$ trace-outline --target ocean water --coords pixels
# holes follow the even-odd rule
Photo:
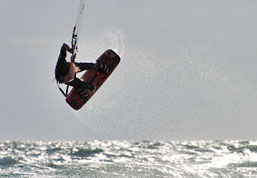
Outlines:
[[[181,178],[185,177],[194,178],[223,177],[228,178],[257,177],[257,141],[182,141],[178,142],[172,141],[168,142],[156,141],[101,141],[96,140],[92,141],[63,141],[41,142],[28,141],[22,142],[14,142],[8,141],[0,143],[0,177],[15,178],[124,178]]]

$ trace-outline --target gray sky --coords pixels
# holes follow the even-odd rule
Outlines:
[[[118,67],[112,75],[90,101],[78,112],[73,111],[66,103],[53,80],[54,76],[54,69],[60,47],[63,42],[70,43],[71,31],[76,19],[79,0],[36,1],[32,0],[2,0],[0,8],[1,67],[2,85],[0,112],[0,140],[32,139],[37,140],[122,139],[136,140],[141,139],[182,140],[213,139],[256,139],[257,131],[257,74],[256,70],[257,60],[257,29],[256,12],[257,1],[253,0],[193,0],[110,0],[106,1],[94,0],[87,0],[79,44],[79,55],[76,60],[90,62],[95,60],[104,50],[111,48],[119,53],[122,61]]]

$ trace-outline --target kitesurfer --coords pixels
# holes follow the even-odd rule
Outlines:
[[[107,73],[108,68],[107,68],[106,64],[100,63],[84,63],[80,62],[80,63],[74,61],[75,58],[74,49],[69,47],[70,46],[65,43],[64,42],[61,48],[57,63],[56,62],[55,73],[55,79],[56,79],[58,83],[63,83],[67,85],[71,86],[78,90],[82,95],[86,94],[90,89],[91,91],[95,90],[95,86],[91,83],[84,81],[81,80],[74,75],[77,73],[86,70],[93,69],[97,71]],[[67,51],[72,54],[71,59],[70,63],[66,61]]]

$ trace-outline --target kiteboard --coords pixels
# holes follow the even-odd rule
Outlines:
[[[87,90],[89,91],[86,94],[82,95],[79,91],[74,88],[70,91],[66,99],[66,101],[74,110],[78,110],[89,101],[89,100],[96,92],[102,85],[111,74],[120,62],[120,58],[118,54],[116,54],[113,50],[109,49],[108,49],[95,61],[98,63],[103,63],[107,65],[108,70],[109,71],[105,73],[97,71],[93,69],[88,70],[82,75],[81,80],[92,83],[95,87],[96,87],[94,91]]]

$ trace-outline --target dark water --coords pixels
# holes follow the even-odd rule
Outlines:
[[[0,142],[0,177],[17,178],[70,178],[120,178],[124,177],[129,178],[173,178],[188,177],[192,178],[215,177],[219,178],[224,177],[238,178],[245,177],[257,177],[257,141],[196,141],[174,142],[144,141],[80,141],[32,142]]]

